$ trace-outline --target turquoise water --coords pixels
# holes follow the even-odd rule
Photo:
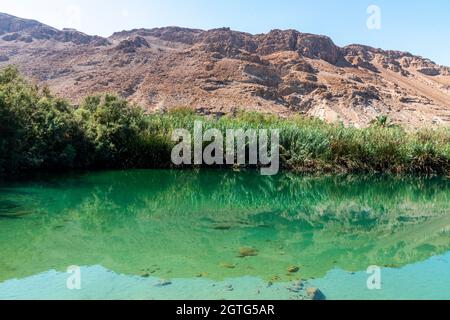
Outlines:
[[[356,176],[338,177],[305,177],[287,174],[270,177],[260,176],[258,172],[149,170],[145,171],[106,172],[35,178],[18,182],[4,182],[0,184],[0,299],[303,299],[309,287],[319,288],[328,299],[450,299],[450,180],[445,178],[405,178]],[[381,269],[381,290],[368,290],[366,269],[374,264]],[[67,268],[74,265],[81,268],[81,290],[68,290],[66,283],[69,276]]]

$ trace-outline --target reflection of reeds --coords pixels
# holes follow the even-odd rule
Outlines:
[[[17,219],[31,214],[34,212],[28,206],[23,203],[27,201],[20,198],[24,198],[19,194],[15,195],[16,200],[2,199],[0,201],[0,218],[11,219]],[[9,193],[3,194],[3,191],[0,190],[0,196],[6,195],[9,197],[14,196],[14,193]]]
[[[139,171],[101,172],[61,179],[57,189],[53,182],[47,185],[45,179],[33,184],[41,214],[34,219],[23,219],[17,222],[0,221],[0,251],[16,271],[0,271],[0,279],[30,275],[56,267],[63,271],[69,264],[94,265],[99,264],[117,272],[137,274],[156,263],[161,270],[154,275],[164,277],[167,270],[172,270],[170,277],[192,277],[203,272],[215,280],[231,276],[254,275],[269,279],[278,274],[282,281],[288,266],[299,266],[302,278],[321,277],[336,266],[351,271],[365,270],[369,264],[401,266],[444,253],[450,249],[448,234],[450,226],[450,181],[442,178],[427,178],[368,176],[334,176],[316,177],[287,174],[271,177],[261,177],[258,172],[244,171],[236,173],[227,170],[185,171]],[[238,257],[240,248],[253,248],[258,250],[258,255],[243,259]],[[221,261],[237,266],[233,269],[220,267]]]
[[[219,216],[230,215],[241,216],[261,212],[285,212],[293,219],[299,214],[313,215],[313,213],[319,213],[323,216],[331,214],[336,218],[344,219],[338,214],[345,211],[357,221],[357,212],[361,212],[361,218],[375,215],[378,219],[390,211],[403,212],[409,216],[414,212],[420,212],[420,208],[427,209],[427,205],[435,205],[440,202],[445,209],[450,197],[446,190],[450,187],[448,180],[437,178],[432,179],[367,177],[345,177],[333,176],[317,178],[288,175],[261,178],[257,173],[247,172],[236,173],[225,171],[184,172],[178,171],[154,171],[151,175],[144,172],[137,171],[134,176],[128,175],[125,181],[111,182],[115,189],[122,190],[129,188],[139,190],[131,195],[133,202],[148,209],[148,215],[166,217],[172,215],[188,215],[200,211]],[[431,210],[423,210],[425,214]]]

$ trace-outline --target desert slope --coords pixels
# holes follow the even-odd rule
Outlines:
[[[403,52],[382,50],[360,45],[351,45],[343,48],[336,46],[330,38],[291,30],[274,30],[266,34],[253,35],[224,28],[205,31],[175,27],[152,29],[140,29],[118,32],[107,38],[87,35],[72,29],[59,30],[35,21],[23,19],[0,13],[0,65],[16,64],[28,76],[40,83],[48,85],[52,90],[77,104],[85,94],[115,92],[151,111],[171,108],[175,106],[190,106],[204,113],[228,113],[240,108],[276,113],[287,116],[300,113],[320,117],[328,121],[341,121],[348,125],[365,126],[378,115],[385,114],[397,122],[411,127],[450,124],[450,68],[438,65],[427,59]]]

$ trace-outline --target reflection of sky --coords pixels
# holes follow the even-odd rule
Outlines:
[[[382,269],[381,273],[382,285],[382,290],[368,290],[366,284],[369,275],[364,272],[360,272],[353,274],[344,271],[336,270],[330,271],[326,278],[314,280],[313,284],[323,290],[330,299],[365,299],[369,300],[374,299],[415,299],[450,299],[450,252],[445,255],[434,257],[422,263],[413,264],[400,269]]]
[[[51,271],[20,280],[10,280],[0,284],[0,299],[148,299],[285,299],[294,298],[296,294],[286,289],[291,285],[287,283],[275,284],[271,286],[257,278],[248,277],[229,279],[222,282],[216,282],[205,279],[174,279],[167,285],[159,286],[161,280],[154,278],[120,275],[107,270],[99,266],[81,268],[81,290],[67,290],[66,285],[68,274]],[[381,274],[382,280],[382,290],[369,291],[366,286],[368,276],[365,272],[351,273],[339,270],[332,270],[325,278],[313,280],[305,286],[319,287],[329,299],[450,299],[450,252],[444,256],[434,257],[425,262],[410,265],[400,269],[383,269]]]
[[[359,43],[387,49],[396,49],[410,52],[430,58],[441,64],[450,65],[450,42],[446,41],[450,27],[448,16],[450,9],[450,1],[398,0],[394,1],[384,0],[348,0],[344,1],[330,0],[285,0],[281,1],[239,0],[216,1],[204,0],[130,0],[126,1],[88,0],[22,0],[18,1],[1,1],[0,11],[23,17],[36,19],[58,28],[69,27],[77,28],[87,33],[108,36],[117,31],[144,27],[148,28],[173,25],[206,29],[220,27],[230,27],[237,30],[253,33],[267,32],[272,29],[297,29],[304,32],[328,35],[334,39],[338,45],[347,45],[353,43]],[[367,9],[372,4],[379,6],[382,13],[382,29],[376,31],[367,29],[366,22],[368,18]]]
[[[276,284],[270,287],[260,279],[251,277],[246,277],[217,282],[199,278],[191,279],[179,279],[171,280],[169,285],[159,285],[169,280],[162,280],[155,278],[145,278],[137,276],[118,275],[100,266],[93,267],[82,267],[81,272],[81,290],[67,290],[66,283],[69,274],[51,271],[21,280],[11,280],[0,284],[0,299],[106,299],[133,299],[137,300],[166,299],[231,299],[236,298],[245,299],[253,296],[260,299],[269,299],[277,297],[281,299],[289,299],[290,293],[283,284]]]

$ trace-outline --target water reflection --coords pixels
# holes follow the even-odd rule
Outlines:
[[[287,174],[274,177],[262,177],[256,172],[204,171],[124,171],[53,177],[5,184],[0,189],[0,281],[30,276],[53,269],[63,271],[70,265],[100,265],[117,273],[133,275],[148,275],[164,278],[189,278],[200,277],[216,280],[232,277],[252,276],[273,281],[287,281],[299,278],[308,279],[324,277],[330,270],[338,268],[348,271],[362,271],[372,264],[396,268],[421,261],[450,251],[450,180],[442,178],[330,177],[303,177]],[[252,248],[258,253],[244,258],[240,255],[241,248]],[[298,266],[299,272],[288,272],[289,266]]]

